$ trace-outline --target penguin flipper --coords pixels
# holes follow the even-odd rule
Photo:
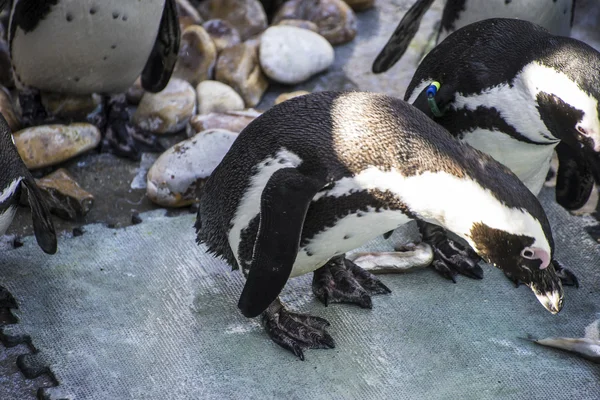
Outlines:
[[[586,203],[590,196],[594,182],[594,177],[585,160],[577,151],[573,149],[567,144],[561,141],[556,147],[556,151],[559,161],[559,165],[557,175],[555,196],[558,203],[567,210],[575,210],[582,207]]]
[[[393,66],[403,55],[418,30],[422,18],[433,2],[433,0],[418,0],[406,13],[398,25],[390,38],[375,60],[372,67],[372,72],[376,74],[384,72]]]
[[[283,168],[275,172],[268,181],[262,193],[260,208],[260,222],[249,272],[246,283],[239,300],[238,305],[244,316],[251,318],[259,315],[275,300],[287,282],[297,255],[305,216],[312,198],[322,188],[323,184],[303,175],[295,168]]]
[[[23,185],[28,192],[28,196],[29,204],[31,209],[34,231],[37,243],[46,254],[55,254],[57,250],[57,239],[53,222],[49,210],[43,197],[32,176],[28,175],[22,182]]]
[[[176,8],[176,4],[175,0],[166,0],[157,37],[150,55],[141,75],[142,87],[146,90],[154,93],[162,91],[168,83],[177,61],[180,41],[180,31]]]

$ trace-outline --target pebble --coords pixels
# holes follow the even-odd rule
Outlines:
[[[207,130],[214,129],[222,129],[238,133],[242,131],[248,124],[261,114],[253,109],[249,109],[242,111],[237,111],[222,113],[212,113],[204,115],[197,115],[193,117],[190,122],[194,132],[193,134]]]
[[[172,76],[183,79],[195,86],[200,82],[207,79],[212,79],[217,58],[217,49],[212,39],[202,26],[198,25],[190,25],[183,31],[179,50],[178,59]]]
[[[275,25],[280,26],[292,26],[304,29],[307,29],[318,33],[318,26],[314,23],[310,21],[306,20],[294,19],[285,19],[280,21],[280,22]]]
[[[97,94],[84,95],[41,92],[41,100],[44,107],[48,113],[61,119],[68,120],[85,120],[88,115],[99,111],[102,107],[102,97]]]
[[[189,18],[195,24],[201,24],[203,20],[200,14],[196,8],[187,0],[176,0],[177,8],[177,14],[182,18]]]
[[[207,114],[213,112],[222,112],[242,110],[244,109],[244,102],[240,95],[231,87],[221,82],[211,80],[207,80],[200,83],[196,88],[198,103],[198,114]]]
[[[97,127],[87,123],[74,123],[69,125],[46,125],[31,127],[16,132],[13,136],[19,153],[24,162],[29,169],[34,169],[58,164],[94,148],[100,143],[101,135]]]
[[[344,0],[344,2],[350,6],[354,11],[363,11],[373,7],[375,2],[375,0]]]
[[[224,83],[235,89],[242,97],[247,107],[254,107],[259,103],[268,86],[268,81],[261,69],[258,58],[258,47],[242,43],[231,47],[224,49],[218,58],[216,70],[216,80]]]
[[[180,207],[187,206],[197,201],[197,191],[221,161],[237,137],[236,133],[220,129],[214,129],[201,132],[192,137],[177,144],[166,151],[161,155],[150,169],[147,176],[147,194],[151,201],[161,206],[168,207]]]
[[[206,19],[222,19],[226,20],[237,29],[243,41],[265,30],[268,26],[266,14],[262,5],[258,0],[206,0],[200,4],[198,8],[202,16]]]
[[[212,39],[216,47],[218,53],[227,48],[241,43],[240,35],[237,29],[227,21],[222,19],[212,19],[202,24],[202,26]]]
[[[274,102],[275,105],[295,97],[298,97],[303,95],[310,94],[310,92],[303,90],[298,90],[300,91],[296,91],[287,93],[283,93],[278,96],[277,97]]]
[[[139,127],[147,131],[157,134],[173,133],[179,131],[184,128],[196,110],[196,93],[193,87],[189,83],[184,80],[176,78],[172,78],[164,90],[158,93],[145,92],[133,116],[133,120]]]
[[[138,77],[132,86],[127,90],[126,94],[126,100],[129,104],[134,105],[138,105],[145,92],[142,86],[140,77]]]
[[[21,122],[19,116],[15,111],[14,104],[11,97],[10,93],[5,87],[0,87],[0,112],[3,116],[7,122],[11,130],[11,132],[15,132],[19,130],[21,126]]]
[[[84,190],[69,174],[63,167],[40,179],[36,179],[37,185],[41,191],[51,212],[63,219],[70,220],[75,220],[84,216],[89,212],[94,202],[94,196],[90,193]]]
[[[307,80],[312,76],[329,68],[334,60],[334,50],[330,43],[323,37],[316,33],[309,30],[290,26],[272,26],[263,33],[260,45],[260,64],[265,74],[270,78],[280,83],[293,85]]]
[[[357,21],[356,16],[348,4],[341,0],[314,0],[310,1],[302,0],[290,0],[285,2],[273,18],[273,24],[276,24],[285,19],[299,19],[313,21],[318,27],[318,33],[324,37],[333,45],[342,44],[353,40],[357,32]]]

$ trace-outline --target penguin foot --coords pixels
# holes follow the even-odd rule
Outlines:
[[[358,304],[361,308],[372,308],[371,295],[391,293],[391,290],[372,274],[346,258],[344,254],[333,258],[326,264],[314,272],[312,284],[313,292],[320,301],[327,307],[329,303],[341,302]]]
[[[143,130],[132,123],[124,94],[111,96],[108,100],[106,109],[106,120],[99,119],[93,122],[101,131],[105,132],[102,144],[102,152],[109,152],[121,157],[128,158],[136,161],[140,159],[142,152],[161,152],[165,151],[164,146],[159,143],[157,136]],[[104,131],[103,124],[106,128]]]
[[[331,348],[335,348],[335,343],[333,338],[326,332],[325,328],[330,326],[329,322],[323,318],[302,314],[292,312],[286,309],[278,298],[262,314],[262,321],[266,331],[272,340],[279,345],[295,354],[299,358],[304,361],[304,355],[303,350],[309,348],[324,349]]]
[[[48,113],[42,103],[41,96],[39,90],[27,88],[19,91],[18,98],[22,116],[21,117],[22,127],[24,128],[41,125],[56,124],[64,122],[54,116]]]
[[[470,248],[462,245],[447,237],[444,229],[438,226],[421,221],[419,221],[418,225],[422,235],[422,241],[430,245],[433,249],[433,260],[431,264],[434,270],[447,279],[451,280],[456,284],[456,275],[461,274],[474,279],[483,279],[483,269],[477,264],[480,260],[479,256]]]

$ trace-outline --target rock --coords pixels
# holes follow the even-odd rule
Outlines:
[[[46,125],[31,127],[18,131],[13,135],[19,154],[28,168],[33,169],[54,165],[62,162],[94,148],[100,143],[101,135],[97,127],[87,123],[75,123],[68,125]]]
[[[204,183],[225,155],[236,138],[238,134],[220,129],[214,129],[201,132],[192,137],[177,144],[166,151],[159,157],[149,171],[147,177],[147,194],[151,201],[165,207],[181,207],[189,205],[197,201],[197,191]]]
[[[240,35],[236,28],[228,22],[222,19],[212,19],[202,24],[202,26],[212,39],[216,47],[217,53],[219,53],[224,49],[241,43]]]
[[[234,88],[243,98],[246,106],[253,107],[259,103],[268,86],[268,82],[259,65],[257,48],[244,43],[237,45],[223,50],[218,59],[216,70],[216,80],[220,81]]]
[[[290,99],[296,97],[308,94],[310,94],[310,92],[302,90],[298,90],[300,91],[296,91],[287,93],[283,93],[281,94],[275,99],[274,104],[276,105],[280,103]]]
[[[0,112],[6,120],[11,130],[11,132],[15,132],[21,128],[21,122],[19,116],[15,111],[14,104],[11,97],[10,93],[5,87],[0,87]]]
[[[227,21],[237,29],[241,37],[242,41],[265,30],[268,26],[266,14],[262,5],[258,0],[205,0],[198,8],[202,16],[206,19],[223,19]]]
[[[132,86],[128,89],[126,93],[125,92],[127,102],[132,105],[138,105],[145,92],[142,86],[140,77],[138,77]]]
[[[189,18],[190,21],[193,21],[193,24],[198,24],[198,25],[202,24],[203,20],[200,14],[194,6],[187,0],[176,0],[177,11],[177,15],[184,18]]]
[[[68,120],[85,120],[87,116],[102,109],[102,97],[97,94],[85,95],[67,94],[44,92],[40,93],[42,103],[47,112],[61,119]]]
[[[217,52],[216,47],[209,34],[205,31],[203,27],[198,25],[192,25],[183,30],[178,58],[173,74],[174,77],[180,78],[189,82],[193,85],[197,85],[200,82],[207,79],[212,79],[217,58]]]
[[[308,30],[290,26],[272,26],[263,33],[260,45],[260,64],[265,74],[270,78],[278,82],[286,84],[299,84],[314,75],[327,69],[334,62],[334,50],[330,43],[317,33]]]
[[[42,193],[51,212],[63,219],[70,220],[81,218],[89,212],[94,202],[94,198],[92,194],[84,190],[68,173],[65,169],[61,168],[40,179],[36,179],[37,184]]]
[[[192,17],[188,16],[181,16],[178,18],[180,31],[182,32],[188,27],[194,25],[198,24],[197,23]]]
[[[244,108],[244,102],[240,95],[231,87],[221,82],[208,80],[202,82],[197,86],[196,90],[198,102],[198,114],[207,114],[213,112],[221,112],[243,110]]]
[[[133,117],[134,122],[141,128],[152,133],[161,134],[178,132],[185,127],[191,117],[195,113],[196,107],[196,94],[194,88],[187,82],[181,79],[176,78],[172,78],[164,90],[158,93],[154,93],[146,92],[143,96]]]
[[[318,33],[324,37],[333,45],[345,43],[352,40],[356,35],[356,28],[357,22],[355,14],[349,6],[342,0],[290,0],[285,2],[273,18],[273,24],[276,24],[285,19],[299,19],[313,21],[318,27]]]
[[[12,88],[15,86],[10,55],[9,47],[5,40],[0,39],[0,85],[8,88]]]
[[[203,131],[213,129],[222,129],[238,133],[242,131],[245,127],[257,117],[262,114],[253,109],[246,109],[248,110],[222,113],[212,113],[204,115],[197,115],[191,118],[190,124],[194,130],[194,134]]]
[[[374,6],[375,0],[344,0],[344,2],[350,6],[354,11],[363,11],[367,9],[371,8]]]
[[[278,25],[276,26],[292,26],[304,29],[307,29],[318,33],[318,26],[314,23],[310,21],[297,19],[285,19],[276,24]]]

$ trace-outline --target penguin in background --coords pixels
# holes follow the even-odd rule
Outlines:
[[[10,8],[8,40],[16,85],[20,93],[19,99],[23,113],[24,125],[34,125],[56,122],[56,118],[48,115],[40,101],[39,91],[54,93],[88,95],[94,93],[110,95],[105,105],[105,115],[95,122],[106,135],[106,140],[112,151],[118,155],[137,159],[141,156],[138,148],[150,151],[164,150],[155,137],[131,124],[124,93],[141,74],[142,87],[148,92],[159,92],[167,85],[177,60],[180,38],[180,33],[175,0],[106,0],[101,2],[88,0],[12,0]]]
[[[553,264],[554,244],[548,220],[538,200],[513,173],[492,158],[451,137],[446,130],[415,108],[402,100],[374,93],[348,92],[317,92],[280,103],[262,114],[242,131],[201,191],[196,225],[197,241],[247,277],[238,305],[244,315],[249,318],[261,316],[265,329],[273,341],[303,359],[304,348],[334,348],[335,342],[325,329],[330,324],[324,319],[290,311],[279,301],[279,294],[289,278],[314,271],[312,287],[315,294],[323,303],[350,302],[371,309],[371,295],[389,293],[389,289],[374,276],[344,257],[345,253],[388,231],[413,220],[439,225],[467,241],[477,254],[491,264],[517,277],[529,286],[547,310],[555,314],[561,309],[563,300],[562,286]]]
[[[469,24],[490,18],[515,18],[530,21],[539,25],[556,35],[569,36],[571,31],[576,1],[574,0],[447,0],[444,7],[440,24],[437,33],[435,43],[438,44],[455,31]],[[404,16],[390,38],[373,63],[372,70],[375,74],[385,72],[390,68],[402,57],[419,28],[422,17],[430,7],[434,0],[417,0]]]
[[[52,219],[46,203],[33,177],[20,157],[14,142],[11,131],[4,117],[0,113],[0,235],[4,235],[11,223],[17,210],[22,190],[27,190],[35,237],[38,244],[43,251],[48,254],[55,254],[57,250],[57,239]],[[0,307],[6,307],[15,308],[16,302],[7,290],[0,286]]]
[[[408,87],[404,99],[418,108],[460,140],[490,155],[513,171],[535,195],[539,194],[548,172],[552,155],[555,150],[559,160],[556,190],[556,201],[567,210],[574,210],[583,206],[589,197],[595,181],[600,183],[600,53],[579,40],[554,35],[531,22],[513,19],[489,19],[461,28],[444,40],[423,59]],[[422,226],[422,232],[428,230],[430,241],[444,244],[434,267],[443,275],[452,279],[458,272],[472,277],[475,263],[461,247],[443,236],[442,230],[432,226]],[[570,271],[557,267],[565,283],[577,285],[577,278]]]

